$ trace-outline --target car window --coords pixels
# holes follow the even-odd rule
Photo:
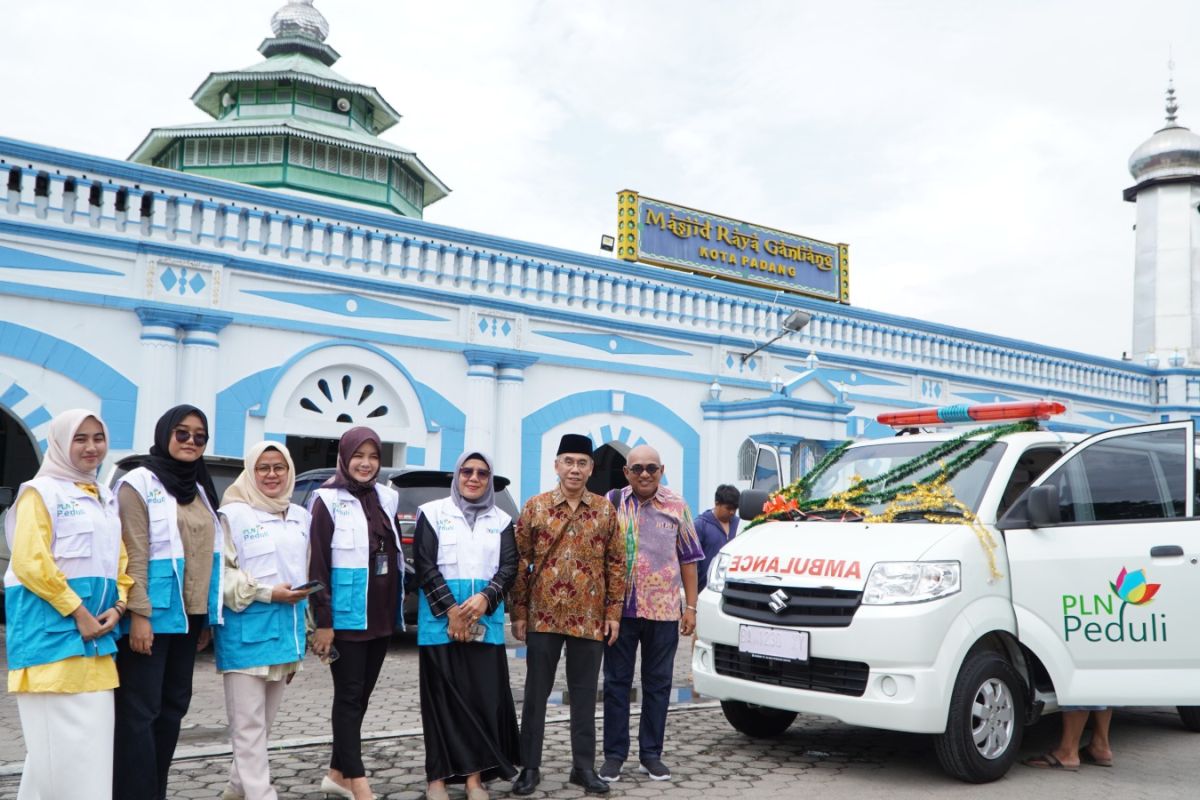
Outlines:
[[[1186,430],[1174,429],[1127,435],[1103,441],[1086,448],[1049,478],[1045,483],[1058,487],[1061,522],[1099,522],[1175,518],[1186,514]]]
[[[780,487],[778,460],[774,452],[766,448],[760,448],[754,470],[752,488],[756,490],[773,491]]]

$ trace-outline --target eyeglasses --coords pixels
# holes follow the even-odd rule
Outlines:
[[[565,468],[570,469],[576,468],[585,469],[591,464],[591,459],[585,458],[575,459],[568,457],[560,457],[559,461]]]
[[[201,431],[197,432],[193,432],[183,429],[175,429],[173,432],[174,438],[176,442],[182,444],[188,442],[190,438],[197,447],[204,447],[209,439],[208,434]]]
[[[637,464],[626,467],[630,473],[641,476],[644,473],[652,476],[658,473],[661,467],[657,464],[652,463],[650,464]]]
[[[464,467],[459,469],[459,474],[466,479],[477,477],[482,480],[488,480],[491,476],[491,471],[485,468],[474,468]]]
[[[255,472],[260,475],[286,475],[289,467],[285,464],[260,464],[255,467]]]

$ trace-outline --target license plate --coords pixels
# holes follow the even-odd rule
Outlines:
[[[809,656],[809,632],[750,625],[741,625],[739,635],[739,651],[754,655],[778,660],[799,661],[807,661]]]

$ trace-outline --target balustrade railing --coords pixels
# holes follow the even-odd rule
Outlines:
[[[382,282],[436,286],[449,291],[489,295],[537,307],[564,307],[585,316],[624,319],[662,327],[665,333],[681,328],[761,340],[781,329],[782,319],[798,304],[792,297],[781,307],[732,285],[663,270],[654,278],[646,267],[557,251],[560,261],[534,257],[513,240],[501,248],[464,244],[440,226],[406,220],[404,226],[353,225],[279,207],[250,206],[214,195],[200,199],[166,185],[156,188],[74,171],[66,164],[43,164],[32,169],[0,163],[0,187],[6,187],[1,208],[8,219],[25,216],[54,225],[78,227],[248,258],[275,260],[333,271],[372,275]],[[803,303],[813,316],[809,326],[780,343],[797,351],[880,361],[969,377],[1139,403],[1155,402],[1154,377],[1134,365],[1028,345],[972,340],[968,332],[957,333],[843,306]],[[427,229],[428,236],[415,234],[414,228]]]

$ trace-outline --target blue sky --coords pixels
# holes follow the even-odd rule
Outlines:
[[[375,85],[405,117],[385,138],[412,148],[455,192],[428,210],[430,220],[596,253],[599,237],[614,230],[616,191],[623,189],[851,246],[851,301],[856,305],[1118,358],[1130,341],[1134,209],[1119,194],[1132,183],[1125,164],[1133,149],[1162,125],[1167,54],[1173,43],[1182,124],[1200,125],[1200,6],[1182,2],[808,2],[781,0],[581,0],[477,2],[386,0],[316,0],[332,26],[328,42],[344,55],[335,68],[356,81]],[[278,0],[8,2],[0,126],[2,134],[112,157],[126,157],[152,126],[203,120],[188,98],[209,72],[253,64]]]

